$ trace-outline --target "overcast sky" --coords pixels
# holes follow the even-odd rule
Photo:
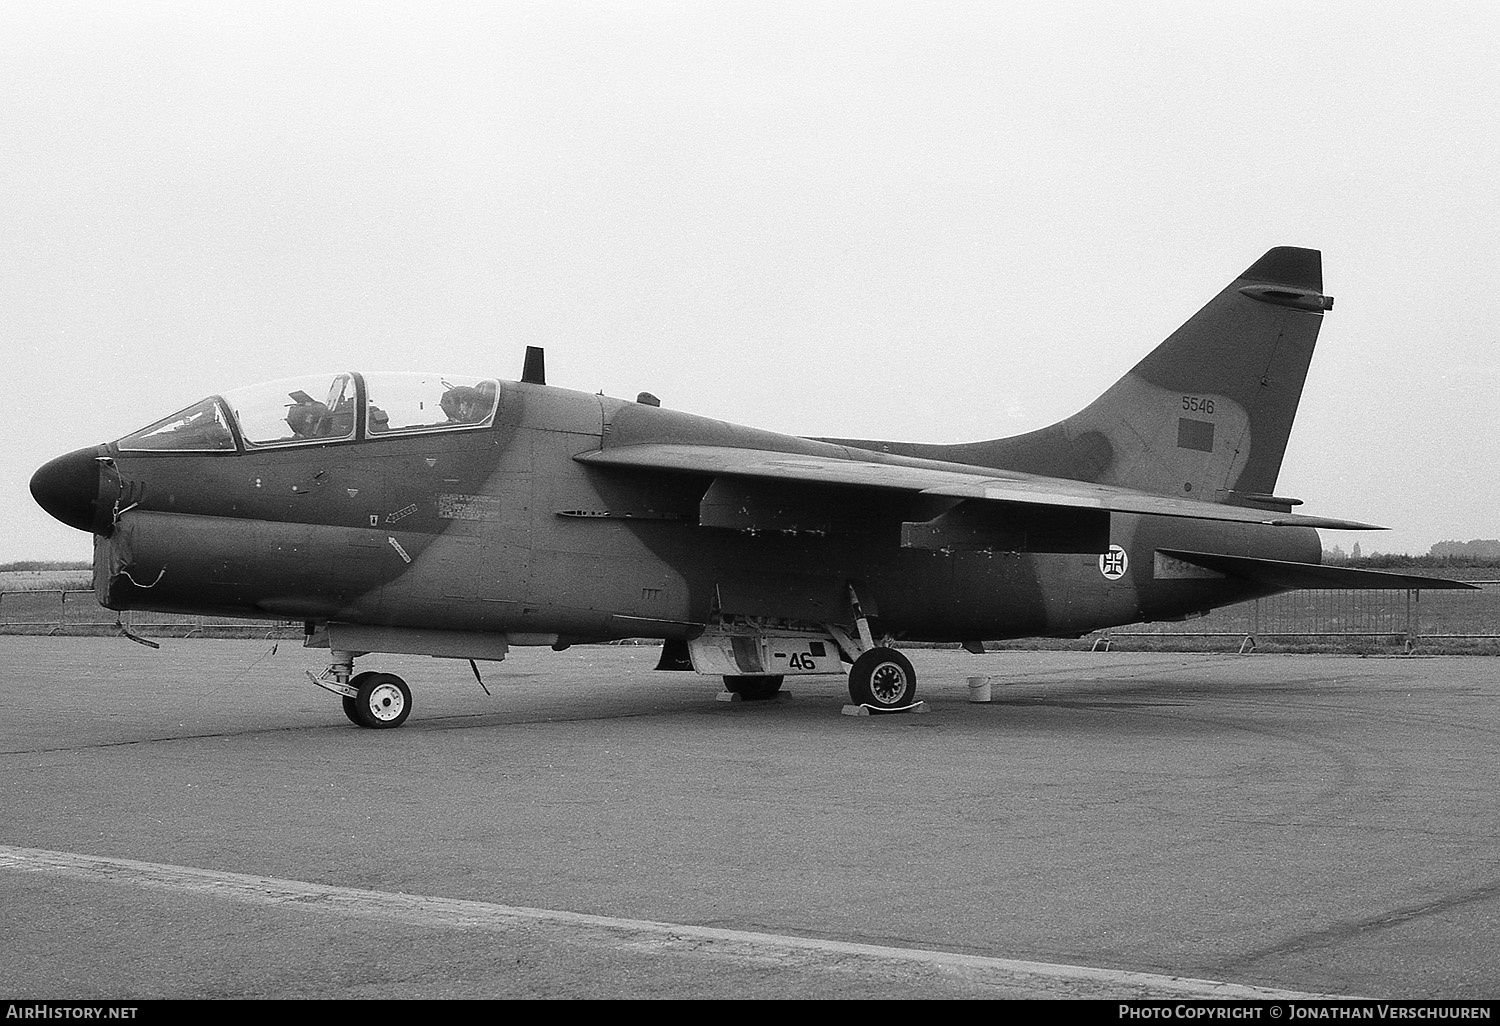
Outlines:
[[[419,369],[518,377],[526,344],[546,346],[549,384],[628,397],[649,389],[668,406],[784,432],[937,441],[974,440],[1040,428],[1083,407],[1270,246],[1318,247],[1336,308],[1326,319],[1277,492],[1306,499],[1302,512],[1387,524],[1385,534],[1324,533],[1325,545],[1421,553],[1439,539],[1500,538],[1500,355],[1500,4],[1478,3],[1150,3],[486,2],[0,2],[0,560],[89,558],[89,538],[49,520],[30,500],[29,475],[51,456],[123,435],[213,392],[304,371]]]

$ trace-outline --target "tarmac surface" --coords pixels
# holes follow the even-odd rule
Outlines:
[[[370,655],[358,667],[401,673],[414,689],[414,714],[398,731],[359,730],[302,672],[321,669],[327,654],[271,641],[164,640],[155,652],[123,639],[0,637],[0,999],[669,997],[673,998],[1278,997],[1294,994],[1486,1000],[1500,996],[1500,704],[1500,662],[1493,658],[911,651],[928,714],[848,717],[842,677],[788,678],[789,697],[761,703],[718,702],[713,678],[654,671],[656,648],[610,647],[515,651],[504,664],[482,664],[488,697],[463,662]],[[967,676],[992,676],[994,702],[969,703]]]

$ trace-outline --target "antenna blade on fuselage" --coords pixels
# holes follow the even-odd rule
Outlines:
[[[522,376],[520,380],[525,383],[545,385],[545,370],[544,351],[542,347],[528,346],[526,350]]]

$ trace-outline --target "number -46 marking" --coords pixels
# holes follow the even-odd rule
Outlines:
[[[815,670],[816,666],[812,655],[808,653],[792,653],[789,659],[788,664],[790,669]]]
[[[1214,399],[1206,397],[1182,396],[1182,407],[1183,411],[1202,413],[1212,415],[1214,411]]]

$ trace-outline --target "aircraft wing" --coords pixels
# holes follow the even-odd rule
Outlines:
[[[1244,578],[1286,589],[1328,589],[1351,590],[1390,589],[1397,590],[1431,589],[1474,590],[1477,586],[1463,582],[1420,576],[1325,565],[1283,561],[1252,557],[1162,549],[1161,554],[1225,575]]]
[[[1382,530],[1376,525],[1166,496],[1105,485],[912,458],[894,458],[889,462],[722,446],[679,443],[648,443],[617,446],[575,456],[586,465],[627,469],[685,472],[755,481],[852,486],[971,500],[981,506],[1020,506],[1044,509],[1130,513],[1229,522],[1351,530]]]

